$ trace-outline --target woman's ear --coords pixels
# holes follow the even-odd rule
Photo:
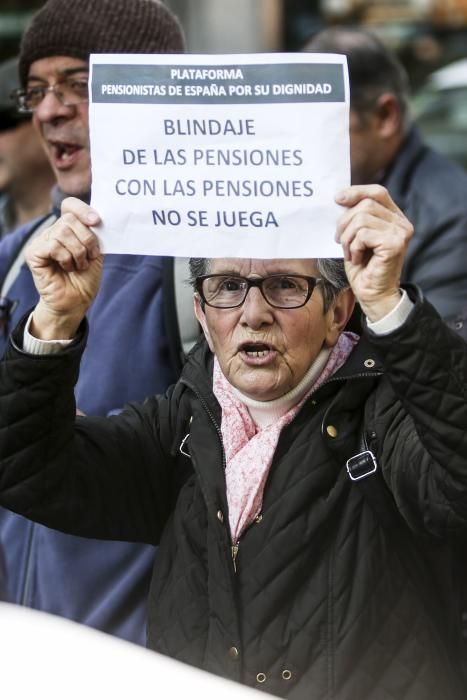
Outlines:
[[[206,339],[210,348],[211,352],[214,352],[212,341],[204,309],[205,307],[201,300],[198,293],[195,293],[193,298],[194,304],[194,312],[197,319],[201,326]]]
[[[332,303],[325,315],[327,319],[327,331],[324,346],[333,347],[336,343],[341,333],[342,333],[351,317],[355,304],[355,297],[350,287],[339,292]]]

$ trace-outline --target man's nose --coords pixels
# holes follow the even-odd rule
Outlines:
[[[41,122],[46,122],[61,117],[68,117],[74,114],[74,107],[64,105],[59,99],[53,90],[49,89],[46,93],[34,112],[34,116]]]
[[[262,295],[261,290],[257,287],[251,287],[249,290],[242,307],[242,322],[252,328],[256,329],[262,326],[271,324],[274,320],[274,310]]]

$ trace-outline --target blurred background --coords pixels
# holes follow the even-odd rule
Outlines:
[[[166,4],[179,16],[185,29],[189,51],[195,53],[230,53],[265,51],[296,51],[316,32],[328,25],[334,23],[364,26],[378,34],[397,53],[408,70],[414,95],[413,108],[416,119],[426,139],[438,149],[467,166],[467,49],[467,0],[167,0]],[[16,54],[22,32],[34,11],[43,4],[43,0],[0,0],[0,60]]]

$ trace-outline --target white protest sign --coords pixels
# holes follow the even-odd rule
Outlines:
[[[349,123],[349,91],[346,59],[343,55],[302,53],[298,54],[213,55],[91,55],[90,125],[92,169],[92,205],[100,214],[104,223],[98,230],[104,252],[204,257],[255,257],[259,258],[342,257],[342,248],[334,242],[335,224],[342,210],[334,202],[335,193],[350,184]]]

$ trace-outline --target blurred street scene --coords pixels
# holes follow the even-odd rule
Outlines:
[[[195,53],[234,53],[264,51],[298,51],[315,33],[332,24],[358,25],[374,32],[396,52],[408,71],[414,96],[414,113],[424,138],[437,149],[466,166],[467,154],[458,145],[467,133],[467,62],[456,64],[452,71],[432,74],[440,68],[467,56],[467,0],[254,0],[167,0],[166,4],[178,15],[185,29],[189,51]],[[0,60],[14,56],[18,49],[20,36],[35,10],[43,4],[43,0],[3,0],[0,4]]]

